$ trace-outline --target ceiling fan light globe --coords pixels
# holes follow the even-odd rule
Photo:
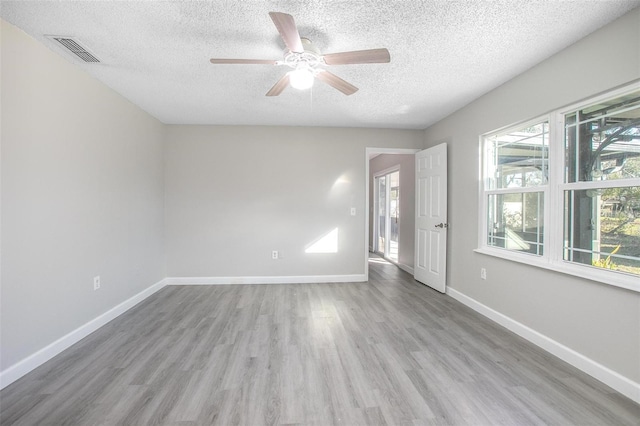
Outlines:
[[[290,85],[294,88],[300,90],[304,90],[308,89],[312,87],[314,83],[314,76],[309,70],[305,69],[297,69],[289,72],[290,81]]]

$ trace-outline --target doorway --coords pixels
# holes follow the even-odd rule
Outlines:
[[[415,161],[414,155],[421,149],[391,148],[365,148],[366,204],[369,213],[365,215],[365,236],[364,258],[365,278],[368,279],[368,266],[370,253],[384,252],[384,257],[401,269],[413,275],[413,265],[415,209],[414,199],[415,185],[414,179]],[[391,202],[392,194],[387,195],[386,187],[391,192],[390,180],[386,176],[384,181],[385,191],[385,200],[380,206],[386,206],[384,215],[380,215],[376,193],[381,183],[376,177],[389,174],[395,171],[399,171],[399,186],[396,213],[392,214]],[[388,211],[390,218],[384,222],[379,217],[386,216]],[[393,251],[394,258],[387,256]],[[397,215],[397,228],[395,221]],[[388,241],[389,247],[385,247]]]
[[[369,252],[384,251],[385,257],[393,262],[388,255],[393,250],[391,245],[393,217],[390,202],[393,197],[391,191],[392,184],[390,175],[395,169],[395,164],[399,163],[401,195],[398,187],[397,200],[399,207],[396,212],[398,218],[397,257],[396,266],[413,275],[415,279],[441,292],[446,292],[447,222],[447,144],[443,142],[426,150],[412,149],[403,149],[365,148],[366,204],[370,212],[365,217],[365,249],[364,253],[365,273],[365,280],[369,280]],[[403,154],[411,160],[404,164],[401,159],[402,155],[382,155],[384,154]],[[411,179],[407,178],[408,174],[403,172],[410,170]],[[402,204],[411,200],[411,205]]]

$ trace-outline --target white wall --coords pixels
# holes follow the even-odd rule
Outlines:
[[[478,215],[479,134],[536,116],[636,79],[640,78],[640,10],[636,9],[617,21],[601,29],[567,49],[479,99],[426,130],[427,147],[442,141],[449,141],[449,222],[448,283],[450,287],[556,341],[637,383],[640,379],[640,294],[595,282],[474,253],[473,249],[477,247]],[[488,279],[482,282],[478,276],[481,267],[487,267]]]
[[[374,177],[378,172],[386,170],[393,167],[398,166],[400,171],[399,183],[400,185],[400,209],[398,245],[398,263],[409,268],[413,268],[414,264],[415,217],[415,156],[404,154],[382,154],[371,159],[370,164],[369,205],[370,203],[369,235],[369,245],[373,246],[373,237],[374,217],[373,213],[374,201]]]
[[[365,232],[365,215],[368,209],[365,203],[365,147],[420,148],[424,142],[422,131],[339,128],[187,126],[169,126],[166,144],[166,207],[167,271],[169,277],[203,277],[342,276],[364,274]],[[311,243],[336,228],[338,232],[338,253],[309,254],[304,251]],[[276,261],[271,259],[271,250],[279,250],[282,258]],[[350,216],[350,207],[357,207],[357,216]]]
[[[163,227],[163,125],[67,61],[2,20],[1,153],[2,252],[1,265],[1,371],[6,369],[164,278]],[[93,291],[93,278],[101,275],[102,289]]]

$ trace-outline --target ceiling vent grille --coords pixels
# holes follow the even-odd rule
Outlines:
[[[58,43],[70,52],[78,57],[85,62],[90,63],[98,63],[101,61],[81,45],[77,41],[70,37],[56,36],[46,36]]]

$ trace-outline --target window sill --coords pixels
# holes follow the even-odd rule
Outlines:
[[[552,261],[546,258],[530,254],[511,252],[506,250],[484,247],[473,250],[477,253],[533,266],[598,282],[609,285],[633,291],[640,292],[640,278],[630,274],[605,270],[593,267],[575,264],[563,261]]]

